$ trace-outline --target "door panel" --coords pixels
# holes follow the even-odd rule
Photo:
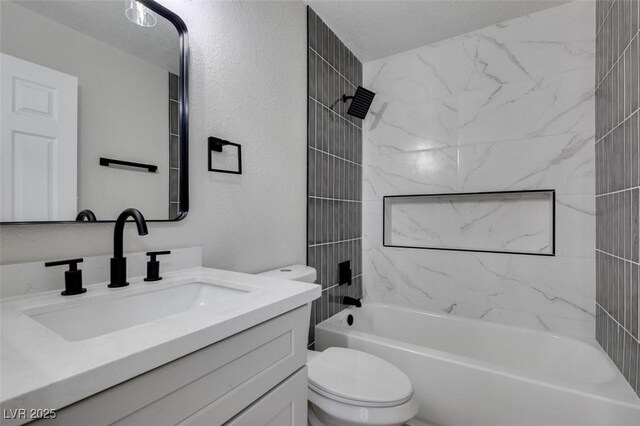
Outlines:
[[[56,139],[18,132],[14,132],[12,148],[13,152],[13,206],[14,213],[25,220],[45,220],[54,215],[56,198],[51,195],[54,184],[56,165],[54,161],[56,148]]]
[[[55,98],[56,94],[56,89],[36,82],[25,80],[20,78],[14,77],[13,81],[14,99],[14,107],[13,112],[28,115],[53,119],[57,119],[54,108],[58,106]]]
[[[77,110],[78,78],[2,53],[0,72],[2,95],[2,137],[0,155],[1,178],[0,221],[45,221],[62,220],[74,217],[77,211]]]

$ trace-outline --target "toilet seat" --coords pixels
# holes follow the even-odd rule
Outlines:
[[[309,387],[311,391],[337,402],[362,407],[393,407],[403,404],[411,399],[413,392],[410,380],[401,370],[385,360],[364,352],[343,348],[332,347],[314,357],[307,363],[308,369]]]
[[[309,383],[308,387],[310,391],[329,399],[341,403],[351,405],[359,407],[382,408],[394,407],[403,403],[409,400],[411,396],[401,401],[382,402],[374,403],[376,402],[360,401],[346,398],[342,397],[336,395],[318,388],[313,385]]]

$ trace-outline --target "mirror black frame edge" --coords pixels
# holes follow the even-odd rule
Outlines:
[[[188,120],[188,68],[189,56],[188,31],[185,23],[179,16],[170,10],[153,0],[137,0],[142,4],[166,19],[172,23],[178,32],[180,45],[180,61],[179,65],[180,75],[180,86],[181,96],[179,117],[180,121],[180,172],[179,176],[180,180],[180,199],[178,217],[170,219],[150,219],[146,221],[152,223],[176,222],[184,219],[187,215],[189,211],[189,189],[188,180],[189,176],[188,159],[189,131]],[[31,225],[54,224],[79,224],[102,223],[114,223],[116,219],[111,220],[98,220],[94,222],[80,221],[38,221],[16,222],[0,222],[0,226],[5,225]]]

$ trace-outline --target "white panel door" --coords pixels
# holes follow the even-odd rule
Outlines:
[[[17,221],[41,221],[74,220],[77,212],[77,124],[78,78],[2,53],[0,59],[1,100],[0,201],[0,218],[2,222]]]

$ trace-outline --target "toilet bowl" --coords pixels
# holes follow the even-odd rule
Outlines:
[[[310,426],[352,426],[367,425],[388,426],[401,425],[413,418],[418,413],[418,406],[413,394],[412,384],[407,376],[399,369],[390,363],[378,357],[364,352],[351,349],[332,347],[322,352],[308,351],[308,421]],[[292,265],[259,274],[272,277],[307,282],[315,282],[316,270],[304,265]]]
[[[307,363],[308,375],[309,425],[314,426],[373,425],[386,426],[401,425],[415,416],[418,410],[417,403],[413,395],[413,389],[409,378],[400,370],[390,363],[376,356],[360,351],[343,348],[331,347],[320,353],[310,352]]]

